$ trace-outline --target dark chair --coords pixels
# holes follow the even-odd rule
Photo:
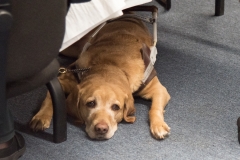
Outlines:
[[[240,145],[240,116],[237,120],[238,133],[238,139]]]
[[[157,0],[157,2],[163,6],[166,10],[170,10],[171,6],[171,0]]]
[[[224,1],[226,0],[215,0],[215,16],[220,16],[224,14]],[[157,2],[163,6],[166,10],[170,10],[171,6],[171,0],[157,0]]]
[[[6,0],[0,0],[0,76],[1,74],[0,83],[0,105],[6,107],[7,103],[7,98],[13,97],[24,93],[46,84],[52,97],[53,103],[53,142],[58,143],[65,141],[67,136],[66,117],[65,96],[59,83],[57,77],[59,67],[59,63],[56,59],[59,53],[63,38],[65,29],[65,19],[67,8],[67,1],[55,0],[12,0],[11,4]]]
[[[224,1],[226,0],[215,0],[215,16],[220,16],[224,14]]]

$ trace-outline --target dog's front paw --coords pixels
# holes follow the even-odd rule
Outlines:
[[[159,139],[163,139],[169,135],[170,133],[170,128],[164,121],[158,120],[160,121],[155,121],[150,123],[150,128],[151,132],[154,137],[154,138]]]
[[[40,131],[40,130],[42,131],[50,127],[51,119],[52,117],[51,116],[43,115],[35,115],[32,119],[30,123],[30,128],[34,131]]]

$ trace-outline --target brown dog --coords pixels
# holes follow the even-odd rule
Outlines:
[[[82,48],[82,40],[76,43],[62,53],[66,55],[69,50],[72,55],[76,54],[80,55],[75,64],[77,68],[91,68],[80,76],[80,84],[72,73],[61,74],[59,77],[60,82],[64,91],[67,95],[67,110],[68,114],[76,118],[80,122],[85,123],[86,127],[86,131],[90,138],[97,139],[108,139],[112,137],[117,129],[117,124],[123,120],[132,123],[136,120],[134,114],[135,111],[133,93],[143,98],[152,100],[152,104],[149,112],[150,126],[150,130],[153,136],[157,139],[162,139],[170,133],[170,129],[164,121],[164,109],[170,99],[170,96],[165,87],[161,84],[156,76],[141,90],[136,92],[141,87],[145,67],[141,52],[143,45],[152,46],[152,39],[147,29],[140,20],[132,18],[123,18],[107,23],[91,40],[91,46],[85,52],[79,53]],[[51,98],[48,92],[47,96],[42,105],[40,110],[32,119],[31,123],[31,128],[35,130],[43,130],[49,127],[53,112]],[[84,38],[85,40],[88,35]]]

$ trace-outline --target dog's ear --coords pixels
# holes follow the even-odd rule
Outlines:
[[[123,117],[126,122],[134,123],[133,122],[135,121],[136,117],[134,116],[135,112],[134,101],[132,94],[127,94],[129,95],[126,95],[124,108]]]
[[[77,87],[75,88],[74,88],[68,96],[66,100],[67,112],[68,114],[74,118],[75,118],[78,123],[84,123],[84,122],[80,113],[79,98],[80,100],[79,95],[79,91]]]

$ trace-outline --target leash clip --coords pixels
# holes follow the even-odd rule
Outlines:
[[[60,67],[58,71],[59,73],[64,74],[67,72],[67,69],[63,67]]]

